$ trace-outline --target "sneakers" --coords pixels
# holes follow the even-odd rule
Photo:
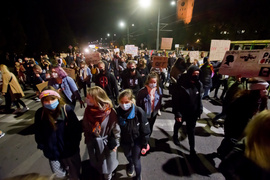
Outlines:
[[[161,110],[159,108],[157,115],[158,113],[158,116],[161,116]]]
[[[25,107],[20,111],[23,113],[29,110],[30,109],[26,106],[27,107]]]
[[[13,113],[13,114],[17,114],[21,112],[21,108],[17,108]]]
[[[5,134],[3,131],[0,131],[0,138],[2,138]]]
[[[135,172],[135,170],[134,165],[130,164],[128,164],[127,167],[126,172],[127,170],[127,176],[130,177],[134,176]]]
[[[180,146],[180,142],[177,136],[173,136],[173,141],[175,145]]]
[[[34,99],[36,102],[40,102],[41,100],[40,101],[39,97],[35,97]]]

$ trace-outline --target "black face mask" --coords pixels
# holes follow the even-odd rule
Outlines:
[[[197,75],[192,75],[191,78],[191,80],[195,82],[199,81],[199,76]]]
[[[104,74],[105,71],[102,69],[100,71],[101,74]]]
[[[130,68],[129,70],[130,72],[134,72],[135,70],[135,68]]]

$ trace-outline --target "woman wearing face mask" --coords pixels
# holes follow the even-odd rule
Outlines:
[[[64,102],[71,106],[74,111],[76,104],[76,100],[79,100],[81,107],[81,108],[84,107],[84,103],[82,100],[77,87],[76,84],[72,78],[68,76],[66,72],[60,67],[55,67],[51,68],[51,77],[48,82],[48,85],[53,87],[60,93],[64,100]]]
[[[145,84],[145,88],[144,86],[138,93],[136,100],[137,106],[141,107],[146,113],[148,121],[149,121],[151,132],[151,134],[153,130],[153,126],[157,117],[159,111],[161,107],[162,95],[162,91],[160,87],[159,86],[159,77],[157,73],[150,73],[147,77]]]
[[[81,137],[81,131],[82,133],[81,125],[76,115],[72,109],[69,105],[65,105],[60,95],[53,87],[49,86],[49,87],[44,88],[39,97],[40,97],[42,103],[42,107],[37,110],[35,116],[35,139],[37,144],[37,148],[42,150],[46,158],[48,158],[52,171],[56,176],[58,178],[63,178],[68,175],[69,179],[75,180],[79,180],[80,173],[81,161],[79,148]]]
[[[89,89],[91,86],[92,75],[91,72],[90,68],[88,68],[87,64],[83,61],[82,63],[81,61],[79,75],[82,85],[85,98],[86,96],[86,90],[87,86]]]
[[[140,107],[136,106],[134,95],[130,89],[126,89],[119,94],[118,100],[120,105],[117,109],[117,112],[119,123],[121,130],[121,146],[127,159],[129,163],[126,168],[127,174],[129,177],[133,177],[135,171],[136,173],[135,179],[140,180],[141,178],[141,168],[140,153],[144,154],[150,148],[148,144],[150,133],[150,127],[144,111]]]
[[[89,154],[91,166],[95,168],[106,180],[112,179],[112,172],[116,169],[118,165],[117,154],[117,147],[119,146],[120,132],[120,128],[118,124],[117,116],[111,101],[108,97],[106,93],[101,87],[95,86],[87,90],[87,96],[86,100],[87,106],[85,110],[83,121],[83,128],[85,139],[85,143],[87,146]]]

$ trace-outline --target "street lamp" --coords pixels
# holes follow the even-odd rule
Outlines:
[[[156,49],[158,52],[159,48],[159,42],[160,26],[160,2],[158,5],[158,15],[157,28],[157,32],[156,45]],[[141,7],[145,8],[150,6],[151,2],[151,0],[140,0],[139,3]],[[175,1],[171,1],[171,5],[174,6],[176,4]]]
[[[140,0],[139,2],[140,6],[144,8],[148,8],[151,4],[151,0]]]
[[[108,32],[107,36],[110,37],[110,34]]]
[[[126,24],[122,21],[120,21],[119,26],[122,28],[126,26],[127,30],[127,44],[131,43],[130,42],[129,37],[130,37],[129,30],[129,25],[124,25]],[[132,24],[130,25],[133,27],[136,25]]]

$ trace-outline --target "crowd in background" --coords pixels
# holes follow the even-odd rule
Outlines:
[[[87,64],[83,53],[69,54],[65,57],[57,56],[49,58],[46,54],[41,56],[39,60],[27,57],[17,59],[12,73],[6,65],[0,65],[2,84],[2,94],[5,98],[5,105],[1,112],[17,114],[24,113],[29,109],[21,99],[24,95],[24,91],[30,88],[35,92],[34,100],[42,103],[42,107],[35,113],[35,124],[37,131],[35,137],[39,149],[43,150],[45,157],[49,159],[52,170],[59,177],[64,177],[68,174],[70,179],[79,179],[81,164],[79,150],[79,145],[81,138],[81,132],[84,132],[86,145],[89,153],[91,165],[106,179],[111,179],[118,164],[117,155],[117,148],[121,146],[128,161],[127,174],[131,177],[135,175],[135,179],[141,179],[141,169],[140,156],[148,151],[151,146],[148,141],[153,129],[157,116],[161,114],[161,109],[166,107],[162,102],[163,90],[168,88],[173,101],[171,105],[175,119],[173,141],[176,145],[180,145],[178,134],[179,129],[184,121],[186,122],[191,155],[196,156],[194,132],[196,122],[203,112],[202,101],[212,99],[222,103],[222,112],[215,117],[212,122],[215,127],[224,127],[225,137],[217,151],[218,156],[222,159],[220,170],[226,178],[243,179],[244,175],[241,167],[255,167],[253,172],[259,173],[261,177],[269,177],[270,166],[269,162],[270,142],[269,111],[263,111],[267,109],[268,91],[269,84],[262,79],[256,78],[229,77],[218,73],[221,62],[211,62],[209,58],[202,53],[200,59],[196,59],[191,62],[191,58],[187,55],[173,53],[141,51],[137,56],[132,56],[122,51],[114,52],[108,50],[101,53],[101,60],[96,64]],[[154,56],[168,56],[168,68],[158,68],[152,66]],[[84,117],[81,124],[74,111],[77,102],[80,103],[81,108],[85,107]],[[74,70],[75,76],[71,78],[63,68],[69,68]],[[240,158],[241,163],[235,164],[232,156],[240,155],[244,157]],[[47,81],[49,85],[42,90],[36,86]],[[264,127],[260,133],[253,128]],[[221,86],[223,86],[221,96],[217,97]],[[214,97],[209,97],[211,91],[214,91]],[[4,132],[0,131],[0,137],[5,136]],[[11,109],[13,104],[17,106],[15,110]],[[263,136],[264,142],[259,139]],[[235,147],[239,148],[236,154]],[[255,115],[262,111],[259,115]]]

